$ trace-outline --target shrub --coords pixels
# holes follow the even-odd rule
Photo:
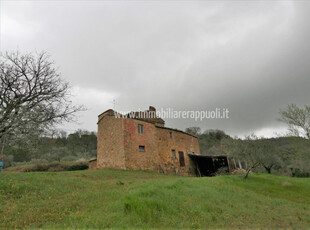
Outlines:
[[[49,164],[48,172],[49,171],[50,172],[65,171],[68,169],[69,165],[57,163],[53,163]]]
[[[65,171],[67,170],[69,166],[65,164],[57,163],[51,163],[47,164],[41,163],[36,163],[35,165],[31,166],[25,166],[24,170],[22,171],[27,172],[43,172],[48,171],[52,172],[61,171]]]
[[[85,170],[89,168],[90,167],[86,164],[77,164],[69,166],[67,170],[70,171],[81,170]]]
[[[47,164],[36,164],[33,168],[34,171],[40,171],[38,172],[43,171],[48,171],[49,167],[49,165]]]
[[[292,176],[295,177],[310,177],[310,173],[308,171],[299,169],[297,168],[293,169],[291,169],[292,173]]]

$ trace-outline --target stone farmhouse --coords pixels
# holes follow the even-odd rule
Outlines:
[[[156,111],[154,107],[150,106],[141,117],[141,112],[133,112],[134,118],[122,115],[111,109],[104,112],[98,116],[97,151],[97,159],[90,161],[90,168],[109,168],[131,170],[146,170],[155,171],[167,174],[178,174],[187,176],[196,175],[196,166],[194,161],[190,158],[188,154],[200,155],[199,143],[197,137],[189,133],[179,130],[166,127],[164,120],[156,116]]]
[[[195,135],[179,130],[166,127],[164,120],[156,116],[156,109],[150,105],[149,110],[142,112],[133,112],[123,115],[111,109],[104,112],[98,116],[97,149],[97,159],[91,160],[89,164],[89,169],[102,168],[107,168],[131,170],[146,170],[155,171],[167,174],[177,174],[187,176],[214,176],[221,167],[228,172],[234,168],[229,159],[225,156],[211,156],[201,155],[200,152],[198,139]]]

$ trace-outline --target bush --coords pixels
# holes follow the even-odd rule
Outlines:
[[[4,167],[2,168],[6,168],[10,167],[15,166],[15,163],[13,159],[13,155],[8,155],[7,157],[6,155],[6,159],[5,157],[3,161],[4,163]]]
[[[12,149],[13,157],[13,161],[16,162],[27,162],[31,160],[31,154],[29,150],[25,148],[19,147],[15,147],[13,148]]]
[[[34,171],[37,171],[42,172],[40,171],[44,172],[42,171],[48,171],[49,167],[49,165],[47,164],[36,164],[33,168]]]
[[[48,172],[49,171],[50,172],[65,171],[68,169],[69,165],[57,163],[53,163],[49,164]]]
[[[26,172],[44,172],[48,171],[53,172],[61,171],[65,171],[67,170],[69,166],[65,164],[57,163],[51,163],[47,164],[41,163],[36,163],[35,165],[31,166],[26,166],[23,171]]]
[[[310,175],[309,171],[303,170],[301,170],[297,168],[293,169],[291,169],[292,173],[292,177],[310,177]]]
[[[69,166],[67,170],[70,171],[81,170],[85,170],[89,168],[90,167],[86,164],[77,164]]]

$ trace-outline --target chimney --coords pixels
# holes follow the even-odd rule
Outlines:
[[[156,111],[155,107],[151,106],[149,106],[149,111],[153,111],[156,112]]]

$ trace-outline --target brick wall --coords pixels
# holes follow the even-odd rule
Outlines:
[[[97,160],[93,160],[89,162],[89,169],[96,169],[97,167]]]
[[[110,110],[99,116],[97,146],[97,168],[113,168],[133,170],[148,170],[166,173],[168,174],[195,175],[195,166],[191,159],[187,155],[188,152],[194,152],[200,154],[198,138],[180,131],[163,127],[159,127],[152,123],[133,119],[115,118]],[[184,156],[185,166],[180,167],[179,151],[183,152]],[[138,133],[138,124],[143,125],[143,134]],[[144,152],[139,151],[139,145],[146,147]],[[174,148],[176,156],[174,160],[171,153]]]
[[[147,170],[158,171],[159,163],[158,148],[157,148],[155,132],[156,132],[156,128],[154,124],[142,121],[131,119],[123,119],[124,129],[124,143],[126,168],[132,170]],[[138,134],[138,124],[143,125],[143,134]],[[139,152],[139,145],[145,146],[145,152]]]
[[[114,168],[125,169],[124,141],[123,129],[122,127],[123,123],[123,119],[115,118],[109,114],[105,116],[101,117],[98,123],[97,142],[97,168]]]
[[[199,146],[198,142],[198,138],[192,136],[182,132],[170,129],[162,128],[157,127],[157,134],[158,150],[160,158],[160,163],[162,168],[165,173],[170,174],[193,175],[195,175],[195,166],[193,162],[186,153],[190,152],[194,152],[200,154]],[[182,168],[180,165],[179,152],[183,152],[185,164]],[[172,150],[175,150],[175,159],[173,159]],[[170,132],[172,136],[170,138]]]

